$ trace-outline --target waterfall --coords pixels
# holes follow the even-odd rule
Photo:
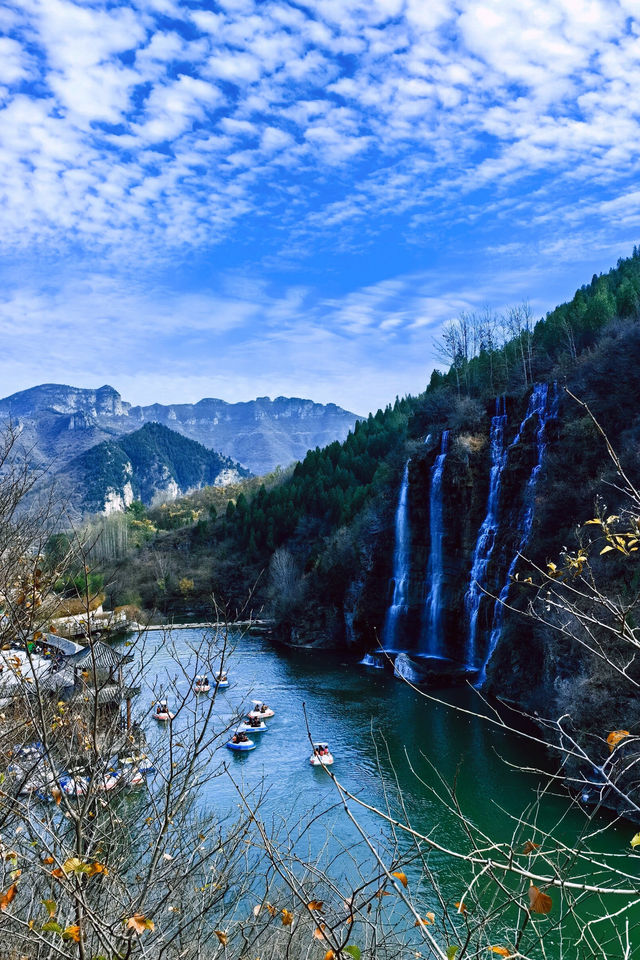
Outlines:
[[[477,620],[483,592],[484,578],[495,543],[498,526],[498,509],[501,480],[507,457],[505,442],[505,430],[507,422],[505,398],[496,398],[496,410],[491,422],[490,438],[491,460],[490,483],[486,514],[478,535],[473,555],[469,586],[465,598],[465,607],[467,612],[469,627],[465,658],[467,669],[476,668],[476,646]]]
[[[407,461],[404,470],[395,518],[395,540],[393,574],[394,582],[394,589],[392,602],[387,611],[383,631],[383,648],[388,651],[396,651],[397,635],[397,626],[400,615],[406,613],[408,604],[410,545],[410,536],[408,510],[409,462]]]
[[[431,656],[442,656],[441,617],[440,599],[443,574],[443,512],[442,479],[445,462],[448,450],[449,431],[445,430],[442,434],[440,452],[431,471],[430,488],[430,553],[428,570],[430,587],[427,603],[427,624],[426,653]]]
[[[545,437],[547,422],[557,415],[559,396],[556,383],[550,392],[548,383],[535,384],[528,406],[527,411],[512,446],[516,445],[520,440],[523,429],[532,416],[538,416],[538,428],[536,434],[536,460],[531,472],[525,491],[525,502],[519,526],[520,538],[517,550],[510,564],[505,582],[494,607],[493,621],[486,654],[478,680],[478,686],[482,685],[486,678],[486,670],[500,638],[504,611],[504,605],[507,600],[512,580],[520,555],[525,548],[532,528],[535,507],[534,496],[538,476],[542,467],[544,455],[547,446]]]

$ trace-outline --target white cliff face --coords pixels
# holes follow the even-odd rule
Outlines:
[[[182,492],[176,481],[172,478],[168,483],[165,489],[164,498],[166,500],[174,500],[181,496]]]
[[[238,471],[234,469],[228,468],[221,471],[218,475],[213,486],[224,486],[235,483],[238,483],[242,478]]]
[[[121,493],[112,488],[107,490],[103,512],[102,510],[103,515],[108,516],[117,512],[122,512],[134,501],[134,495],[131,483],[128,480],[125,484]]]

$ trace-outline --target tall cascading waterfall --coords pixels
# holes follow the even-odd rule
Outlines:
[[[430,486],[430,553],[428,569],[429,591],[426,607],[426,637],[421,652],[434,657],[442,656],[441,615],[441,588],[443,576],[443,540],[444,536],[443,517],[442,478],[448,449],[449,431],[445,430],[442,434],[440,452],[431,471]]]
[[[498,526],[498,507],[502,474],[507,458],[507,449],[505,445],[505,431],[507,422],[505,397],[498,397],[496,401],[496,412],[491,422],[490,437],[491,460],[490,483],[486,514],[478,535],[473,555],[469,586],[465,598],[465,606],[469,624],[465,660],[467,669],[472,670],[477,667],[476,656],[477,622],[481,599],[484,595],[483,588],[486,571],[495,543]]]
[[[480,687],[486,679],[486,670],[500,638],[505,604],[507,600],[514,573],[521,554],[525,548],[532,528],[535,507],[534,498],[535,488],[542,465],[547,444],[545,436],[548,421],[557,415],[559,400],[557,384],[553,384],[551,391],[548,384],[535,384],[528,406],[527,411],[512,446],[516,445],[520,440],[522,432],[526,424],[534,415],[538,416],[538,427],[536,435],[536,460],[527,483],[525,494],[525,505],[521,516],[519,545],[509,567],[505,583],[494,606],[493,622],[486,653],[477,683]]]
[[[397,633],[398,621],[401,615],[407,612],[410,564],[410,534],[408,510],[409,462],[407,461],[404,470],[395,517],[395,540],[393,573],[394,581],[394,590],[391,604],[387,611],[383,631],[383,648],[388,651],[395,651],[397,647]]]

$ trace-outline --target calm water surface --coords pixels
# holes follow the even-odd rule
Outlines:
[[[425,699],[392,675],[360,665],[335,652],[296,651],[274,645],[264,637],[244,634],[233,637],[234,649],[226,661],[231,687],[216,694],[216,720],[221,729],[243,710],[250,710],[252,697],[263,699],[276,711],[265,733],[252,736],[258,747],[247,755],[219,749],[210,763],[227,765],[231,776],[216,777],[203,793],[202,804],[223,814],[237,810],[239,799],[234,780],[248,790],[266,788],[262,819],[290,829],[317,807],[335,808],[328,818],[319,819],[305,835],[306,853],[312,855],[329,843],[330,852],[338,855],[334,868],[347,877],[354,868],[347,851],[359,837],[339,805],[335,787],[323,771],[309,766],[310,747],[305,725],[305,708],[313,738],[328,741],[336,761],[332,769],[344,786],[374,806],[388,804],[397,813],[401,796],[412,826],[446,845],[461,846],[460,827],[430,790],[443,778],[450,784],[456,777],[458,798],[467,816],[495,839],[510,842],[516,818],[533,800],[540,778],[509,765],[550,766],[544,752],[515,735],[508,735],[483,721]],[[162,644],[161,634],[153,634],[151,642],[160,646],[137,706],[146,714],[145,727],[152,742],[168,736],[167,729],[149,719],[154,685],[176,675],[175,661]],[[548,828],[561,819],[560,836],[571,843],[585,825],[584,812],[559,788],[557,795],[545,798],[538,821]],[[202,630],[186,630],[173,633],[173,642],[186,675],[176,679],[179,692],[186,693],[198,668],[192,651],[202,640]],[[447,894],[460,897],[460,867],[437,853],[431,861]],[[629,853],[629,823],[610,826],[596,842],[603,851]],[[356,812],[371,839],[382,844],[389,835],[389,827],[368,811]],[[483,704],[472,690],[448,690],[437,694],[462,707],[481,709]],[[412,843],[400,836],[400,851],[407,853],[403,865],[413,884],[418,879],[418,866],[411,863]],[[537,838],[532,829],[526,838],[520,832],[517,843]],[[599,827],[609,823],[604,815]]]
[[[450,782],[457,775],[457,793],[467,813],[480,827],[493,830],[509,821],[506,812],[516,813],[529,803],[539,778],[511,768],[507,764],[549,765],[543,752],[521,738],[506,734],[481,720],[431,702],[388,673],[363,666],[335,652],[298,651],[276,646],[262,636],[244,634],[233,638],[234,647],[226,662],[231,686],[217,693],[216,712],[221,727],[250,706],[252,697],[264,699],[276,712],[267,722],[268,731],[253,736],[258,748],[246,755],[224,750],[218,761],[228,763],[232,773],[250,786],[264,780],[268,789],[268,803],[276,810],[335,797],[335,788],[323,771],[309,766],[310,747],[305,724],[305,709],[313,738],[329,741],[335,760],[332,770],[344,785],[373,804],[383,802],[386,791],[401,789],[417,829],[431,829],[436,823],[446,838],[447,823],[440,804],[418,778],[430,785],[437,784],[438,774]],[[202,630],[174,631],[172,640],[187,676],[176,679],[179,692],[186,692],[197,669],[192,650],[202,641]],[[137,706],[144,714],[154,696],[150,687],[164,676],[176,677],[175,660],[161,645],[149,677],[149,690],[143,690]],[[488,711],[473,691],[447,690],[436,695],[463,707]],[[207,800],[219,807],[238,802],[234,786],[219,779]],[[550,816],[566,813],[569,798],[562,796],[548,802]],[[149,721],[148,712],[145,724],[151,738],[167,736],[165,728]],[[578,827],[584,818],[577,808],[569,817],[569,826]]]

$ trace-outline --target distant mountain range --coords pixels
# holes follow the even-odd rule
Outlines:
[[[194,404],[131,406],[109,385],[93,390],[57,384],[44,384],[0,399],[0,422],[10,419],[21,429],[22,440],[35,464],[49,467],[82,511],[119,510],[134,498],[149,503],[160,498],[170,499],[205,485],[233,482],[252,473],[260,475],[304,457],[308,450],[345,438],[359,417],[333,404],[323,405],[304,399],[279,397],[273,400],[267,397],[234,404],[216,399],[204,399]]]

